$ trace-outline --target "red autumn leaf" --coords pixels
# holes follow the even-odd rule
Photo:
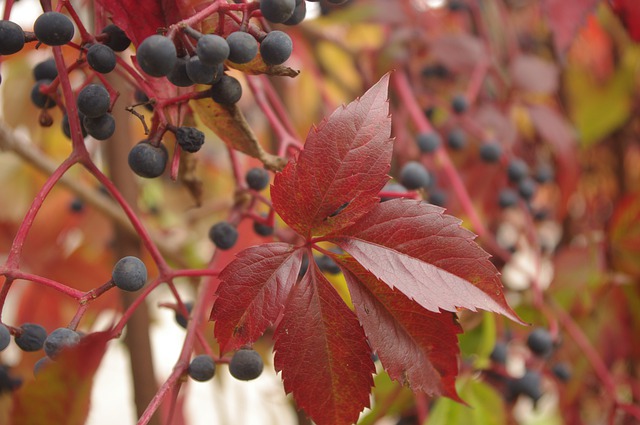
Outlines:
[[[255,341],[268,326],[278,323],[275,332],[275,366],[282,374],[286,391],[291,393],[298,404],[318,424],[348,424],[356,421],[360,411],[367,406],[374,368],[370,358],[371,348],[377,352],[389,374],[417,391],[459,399],[453,386],[457,372],[457,335],[460,331],[453,312],[460,308],[490,310],[520,321],[505,301],[498,273],[486,253],[473,241],[474,235],[461,227],[458,219],[444,214],[441,208],[415,201],[399,200],[380,203],[377,195],[387,180],[392,147],[387,100],[388,75],[384,77],[360,99],[337,111],[310,133],[304,150],[277,175],[271,190],[274,209],[292,228],[303,236],[305,248],[323,240],[337,244],[348,253],[344,255],[330,254],[343,268],[358,320],[312,261],[305,276],[296,284],[304,249],[285,244],[272,243],[242,251],[220,274],[221,281],[211,317],[216,322],[215,331],[224,351]]]
[[[363,331],[354,315],[319,270],[315,262],[311,262],[308,272],[293,290],[284,312],[283,318],[275,332],[275,369],[282,372],[285,389],[318,425],[337,425],[354,423],[363,409],[369,405],[369,398],[375,370]]]
[[[296,160],[291,160],[282,172],[276,175],[271,191],[274,208],[285,222],[303,236],[320,236],[347,226],[362,216],[378,202],[377,194],[387,181],[392,151],[392,141],[390,137],[391,124],[387,94],[389,78],[388,73],[360,98],[337,110],[309,133],[305,146]]]
[[[268,326],[273,325],[283,308],[292,287],[296,280],[304,251],[295,249],[292,245],[281,243],[270,243],[252,247],[240,253],[236,259],[218,276],[222,281],[218,293],[218,297],[211,313],[211,320],[215,320],[215,335],[223,352],[238,348],[245,344],[252,343],[260,337]]]
[[[445,312],[435,313],[424,309],[401,293],[390,288],[351,259],[340,263],[346,267],[344,273],[356,313],[372,346],[390,377],[408,385],[413,391],[426,393],[433,396],[442,395],[459,400],[455,388],[455,381],[458,371],[458,358],[459,352],[457,334],[462,332],[454,313]]]
[[[546,18],[553,34],[555,49],[559,54],[563,54],[569,47],[575,38],[575,36],[584,23],[588,15],[594,11],[598,3],[598,0],[575,0],[571,1],[561,0],[543,0],[543,6]]]
[[[442,208],[414,200],[398,199],[382,203],[358,222],[331,239],[347,252],[367,270],[392,288],[397,289],[426,309],[437,313],[442,310],[455,312],[459,307],[474,311],[481,309],[502,314],[516,321],[520,321],[505,300],[497,270],[489,260],[489,255],[474,242],[475,235],[460,226],[460,219],[444,214]]]
[[[54,424],[81,425],[85,423],[89,410],[91,389],[93,384],[93,378],[104,354],[111,332],[97,332],[85,336],[77,346],[65,350],[52,362],[44,366],[37,378],[26,382],[14,395],[12,417],[12,425],[31,424]]]
[[[628,31],[632,39],[637,42],[640,42],[640,8],[638,5],[637,0],[612,0],[610,3],[616,13],[621,19]]]

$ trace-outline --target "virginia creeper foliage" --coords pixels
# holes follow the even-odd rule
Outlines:
[[[275,325],[275,367],[281,372],[287,392],[291,392],[299,405],[320,425],[352,423],[367,404],[373,373],[372,350],[377,354],[392,377],[403,381],[415,391],[458,398],[454,386],[459,351],[455,337],[460,330],[454,313],[460,308],[490,310],[519,321],[504,299],[497,271],[484,251],[473,242],[474,235],[460,227],[460,221],[444,214],[442,209],[417,201],[398,199],[381,203],[377,195],[387,181],[393,145],[387,96],[389,79],[388,73],[361,97],[336,112],[310,131],[303,150],[276,177],[271,190],[275,211],[306,240],[301,246],[273,243],[254,247],[242,252],[220,274],[221,283],[211,317],[215,322],[215,336],[225,351],[252,343],[271,325]],[[346,254],[330,254],[345,273],[355,310],[351,311],[312,261],[302,278],[297,281],[303,252],[312,258],[311,249],[321,242],[331,242],[343,249]]]

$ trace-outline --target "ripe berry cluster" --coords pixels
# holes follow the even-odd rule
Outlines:
[[[527,397],[536,402],[544,395],[543,386],[543,378],[548,361],[552,356],[557,344],[550,332],[544,328],[536,328],[527,335],[526,346],[534,357],[526,362],[527,367],[523,374],[515,377],[508,374],[505,367],[509,359],[509,344],[504,341],[497,342],[490,356],[494,366],[494,372],[489,371],[490,376],[494,374],[500,384],[504,384],[505,397],[509,401],[514,401],[520,396]],[[571,373],[567,364],[563,362],[555,362],[547,372],[561,382],[565,382],[570,379]]]

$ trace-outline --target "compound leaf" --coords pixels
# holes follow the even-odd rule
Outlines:
[[[345,425],[354,423],[363,409],[369,405],[369,396],[373,382],[372,375],[375,370],[364,334],[356,318],[312,261],[306,274],[293,291],[285,309],[283,318],[275,332],[275,369],[282,372],[285,390],[292,394],[298,405],[319,425]]]

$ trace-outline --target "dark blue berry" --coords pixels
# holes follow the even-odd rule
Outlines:
[[[15,339],[16,345],[22,350],[26,352],[39,351],[43,346],[44,342],[47,337],[47,332],[43,327],[37,324],[25,323],[20,326],[21,333],[15,335]]]
[[[263,370],[263,361],[259,354],[255,350],[249,349],[239,349],[233,356],[229,364],[229,371],[232,376],[237,379],[246,381],[255,379],[260,376]]]
[[[147,270],[145,265],[139,258],[132,256],[126,256],[119,260],[115,265],[112,271],[112,275],[113,283],[119,288],[126,291],[133,292],[140,290],[145,284],[147,280]]]
[[[128,163],[131,169],[139,176],[147,178],[156,178],[163,174],[168,160],[168,153],[166,147],[162,144],[155,146],[146,141],[142,141],[133,147],[128,156]]]
[[[535,328],[529,335],[527,339],[527,345],[532,352],[536,355],[541,357],[545,357],[552,353],[553,347],[553,339],[549,331],[543,328]]]
[[[401,184],[409,190],[413,190],[421,188],[426,188],[431,183],[431,177],[429,173],[421,163],[414,161],[410,161],[403,166],[400,172],[399,180]]]
[[[431,153],[435,151],[440,147],[441,143],[441,139],[439,134],[433,131],[418,134],[416,140],[418,146],[421,152],[426,153]]]
[[[227,250],[233,247],[237,241],[238,237],[238,232],[235,226],[226,221],[222,221],[212,226],[209,231],[209,236],[210,240],[214,243],[216,247],[222,250]]]
[[[43,43],[52,46],[58,46],[66,44],[72,40],[74,33],[74,26],[71,20],[65,15],[61,13],[53,11],[49,11],[39,16],[34,23],[34,32],[37,39]]]
[[[191,378],[197,381],[204,382],[212,379],[215,373],[216,367],[215,363],[212,358],[208,355],[203,354],[195,357],[191,362],[188,367],[188,373]]]
[[[487,163],[493,163],[497,162],[500,158],[502,154],[502,147],[498,143],[494,142],[490,142],[483,144],[480,148],[479,152],[481,160]]]

